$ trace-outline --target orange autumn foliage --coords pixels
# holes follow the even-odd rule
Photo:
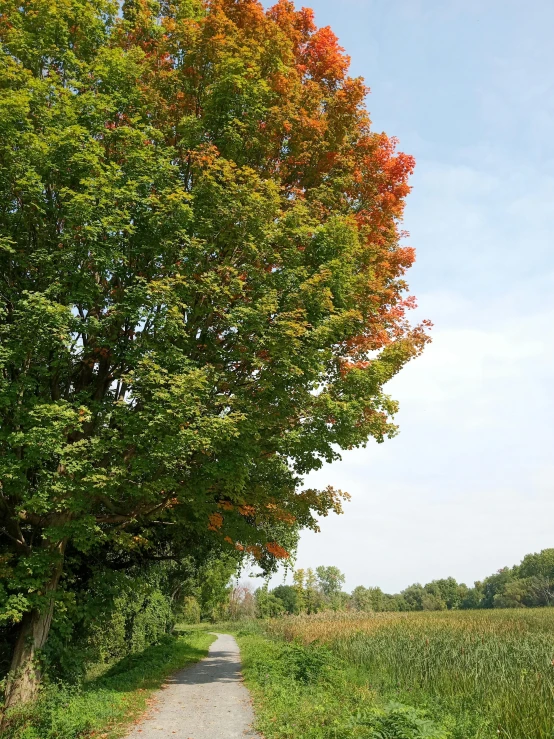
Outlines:
[[[275,542],[268,542],[265,547],[267,551],[278,559],[285,559],[290,557],[290,553],[285,550],[284,548]]]
[[[222,528],[223,524],[223,516],[218,513],[213,513],[209,515],[209,523],[208,530],[213,531],[218,531]]]

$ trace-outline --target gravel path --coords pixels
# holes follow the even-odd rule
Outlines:
[[[237,643],[231,635],[217,634],[217,639],[210,647],[208,656],[193,666],[183,669],[167,681],[168,687],[156,694],[156,702],[150,714],[127,735],[127,739],[159,739],[167,737],[171,739],[262,739],[249,727],[254,719],[248,691],[242,681],[240,655]]]

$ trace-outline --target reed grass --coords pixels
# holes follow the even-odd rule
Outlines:
[[[453,736],[482,738],[495,736],[507,739],[551,739],[554,735],[554,608],[548,609],[359,614],[322,614],[275,619],[266,623],[266,631],[270,636],[309,645],[325,644],[343,661],[353,666],[365,676],[368,687],[387,699],[397,699],[451,718]]]

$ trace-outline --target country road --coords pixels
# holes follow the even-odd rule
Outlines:
[[[262,739],[250,728],[254,718],[248,691],[242,682],[240,655],[237,643],[231,635],[217,634],[217,639],[210,647],[208,656],[194,665],[180,671],[167,681],[168,687],[155,694],[156,701],[147,717],[127,735],[127,739],[206,739]]]

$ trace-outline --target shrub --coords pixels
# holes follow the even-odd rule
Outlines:
[[[383,709],[373,708],[357,714],[347,728],[347,732],[339,739],[350,739],[354,736],[358,739],[448,739],[448,733],[445,728],[424,717],[421,712],[410,706],[405,706],[398,703],[390,703]]]
[[[63,592],[56,610],[50,637],[42,655],[43,665],[46,674],[52,679],[77,682],[83,678],[92,665],[108,664],[157,643],[172,630],[175,620],[168,590],[164,568],[155,564],[128,572],[100,571],[93,574],[76,593],[69,595]]]
[[[181,615],[182,621],[186,624],[195,624],[200,622],[201,618],[201,608],[197,599],[193,596],[186,596],[184,599],[181,611]]]

